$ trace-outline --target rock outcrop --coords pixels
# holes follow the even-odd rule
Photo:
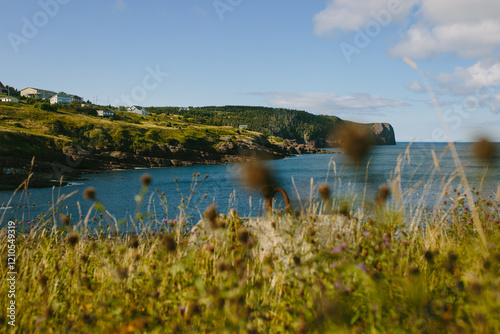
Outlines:
[[[378,145],[396,145],[395,135],[393,127],[388,123],[376,123],[371,126],[372,133],[374,137],[375,144]]]

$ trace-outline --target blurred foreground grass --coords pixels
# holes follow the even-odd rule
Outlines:
[[[73,224],[67,216],[60,220],[47,216],[28,222],[17,221],[16,261],[16,327],[9,326],[6,318],[2,316],[0,325],[7,331],[23,333],[175,333],[179,332],[318,333],[421,333],[500,333],[500,219],[498,198],[481,198],[480,191],[472,192],[474,208],[460,190],[443,189],[443,200],[431,210],[386,201],[389,191],[396,192],[400,184],[396,176],[394,184],[382,188],[377,200],[360,208],[348,208],[331,197],[327,186],[317,185],[319,197],[311,200],[303,210],[292,215],[275,214],[253,219],[282,235],[278,246],[264,245],[265,236],[251,229],[248,221],[232,211],[229,215],[218,214],[212,206],[207,211],[204,220],[208,230],[202,235],[200,229],[188,230],[182,208],[189,205],[190,197],[181,199],[181,210],[176,219],[158,222],[152,213],[136,216],[137,224],[143,224],[136,234],[119,233],[120,226],[112,221],[91,188],[85,194],[110,223],[107,229],[89,231],[82,218]],[[10,300],[4,292],[8,290],[7,271],[2,269],[0,277],[0,302],[4,312]],[[8,239],[4,228],[0,238],[0,250],[5,268]],[[143,177],[143,190],[136,198],[139,204],[144,198],[152,179]],[[476,213],[481,225],[481,236],[473,219]],[[163,225],[160,229],[147,228],[153,223]]]

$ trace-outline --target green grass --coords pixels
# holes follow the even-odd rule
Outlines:
[[[390,185],[394,197],[391,201],[377,206],[371,200],[346,210],[323,189],[323,200],[313,195],[299,214],[266,216],[259,222],[271,233],[260,234],[236,214],[218,216],[214,229],[205,220],[195,232],[199,237],[195,242],[185,226],[188,206],[202,210],[203,203],[192,204],[190,195],[200,189],[197,175],[190,194],[179,198],[180,213],[175,217],[166,217],[165,197],[159,192],[154,193],[160,206],[135,215],[128,223],[142,232],[131,234],[116,233],[124,227],[107,216],[100,201],[94,198],[100,228],[92,230],[86,228],[93,216],[72,217],[66,226],[60,222],[57,209],[30,222],[17,221],[16,329],[9,327],[5,319],[1,325],[9,331],[51,333],[66,331],[77,333],[104,333],[225,332],[260,333],[500,333],[500,231],[499,194],[494,198],[482,198],[479,192],[473,194],[474,208],[470,208],[459,190],[442,189],[445,201],[440,201],[432,212],[421,206],[411,206],[396,195],[402,182],[396,174]],[[482,239],[472,221],[473,212],[478,214],[486,243]],[[278,234],[280,242],[273,249],[264,241],[269,234]],[[0,238],[0,253],[7,254],[8,243],[4,228]],[[137,198],[139,205],[148,197],[147,181]],[[6,270],[0,276],[0,291],[7,291]],[[7,293],[1,293],[0,305],[8,305]]]
[[[187,123],[176,117],[172,120],[169,115],[162,115],[144,116],[126,112],[117,112],[115,119],[103,119],[99,117],[76,112],[68,108],[61,107],[56,111],[45,111],[32,105],[16,104],[0,104],[0,135],[2,139],[0,146],[0,151],[7,152],[19,151],[31,153],[38,152],[30,146],[38,141],[46,143],[44,150],[59,150],[65,147],[77,147],[87,149],[132,151],[149,148],[156,145],[176,144],[183,144],[190,140],[198,141],[208,148],[214,148],[220,141],[220,137],[227,136],[235,136],[239,140],[244,141],[259,135],[258,133],[247,131],[243,135],[239,135],[236,129],[231,127],[210,126]]]

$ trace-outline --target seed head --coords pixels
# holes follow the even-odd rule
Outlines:
[[[434,253],[430,251],[426,251],[424,255],[425,258],[431,265],[434,261]]]
[[[131,248],[135,248],[134,249],[138,248],[139,244],[139,241],[137,236],[134,236],[129,242],[128,246]]]
[[[60,215],[61,223],[65,225],[65,226],[69,226],[70,224],[70,219],[68,215]]]
[[[177,248],[177,244],[174,238],[171,236],[167,234],[164,238],[163,240],[163,244],[169,253],[170,252],[174,252]]]
[[[72,235],[68,235],[68,237],[66,239],[67,243],[72,247],[73,247],[77,244],[79,240],[79,236],[76,234],[70,234]]]
[[[325,200],[325,201],[330,199],[330,187],[326,184],[321,184],[318,189],[318,193],[323,200]]]
[[[361,162],[369,152],[373,142],[368,131],[364,130],[360,128],[350,127],[342,127],[338,132],[336,138],[344,152],[353,162],[357,164]]]
[[[48,278],[44,275],[42,275],[38,277],[38,281],[40,285],[44,288],[46,287],[48,282]]]
[[[472,151],[475,157],[480,160],[487,161],[491,159],[494,155],[496,150],[495,144],[484,138],[482,138],[472,146]]]
[[[141,181],[144,187],[149,187],[152,182],[152,178],[150,174],[143,174],[141,178]]]
[[[89,187],[85,189],[83,195],[84,199],[94,200],[96,197],[96,192],[95,188],[91,187]]]
[[[272,174],[268,167],[262,163],[258,162],[252,162],[244,165],[242,169],[241,176],[243,183],[250,188],[261,191],[262,195],[266,198],[272,197],[275,186],[276,188],[276,183]]]
[[[242,229],[238,231],[238,235],[237,236],[239,241],[243,244],[247,244],[250,236],[248,231],[243,229]]]
[[[209,221],[211,228],[215,229],[219,227],[220,227],[218,220],[218,213],[215,205],[213,204],[212,204],[208,206],[204,213],[207,220]]]
[[[379,206],[386,202],[390,195],[390,189],[388,185],[384,184],[379,187],[378,193],[376,198],[376,202]]]

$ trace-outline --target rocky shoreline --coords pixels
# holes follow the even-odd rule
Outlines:
[[[156,145],[144,150],[133,152],[82,150],[67,148],[57,151],[49,151],[38,154],[33,157],[21,152],[3,152],[0,158],[0,190],[6,190],[15,189],[29,178],[29,188],[36,188],[68,185],[68,182],[80,180],[83,174],[96,173],[108,170],[144,168],[173,167],[197,165],[211,165],[250,161],[258,159],[265,160],[281,159],[285,157],[300,154],[328,154],[332,152],[316,148],[313,144],[299,144],[295,141],[285,140],[280,144],[271,144],[263,135],[250,140],[240,142],[224,141],[220,143],[215,147],[202,147],[195,144],[174,146],[166,145],[162,146]]]

